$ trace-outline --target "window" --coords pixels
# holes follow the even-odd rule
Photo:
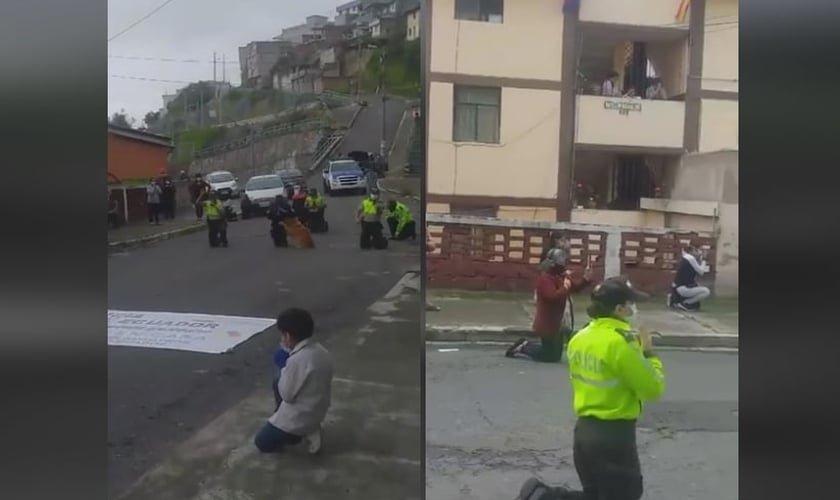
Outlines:
[[[500,112],[501,88],[485,87],[476,87],[456,85],[454,89],[454,101],[453,142],[473,142],[497,144],[500,142]]]
[[[455,0],[455,18],[461,20],[499,23],[503,23],[503,6],[504,0]]]

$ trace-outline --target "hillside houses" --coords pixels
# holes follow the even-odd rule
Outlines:
[[[308,16],[303,24],[285,28],[272,41],[255,41],[239,49],[243,87],[268,89],[272,88],[305,93],[318,93],[328,90],[340,90],[348,88],[350,81],[363,66],[359,59],[367,43],[397,37],[405,37],[411,41],[419,37],[418,23],[419,0],[356,0],[337,6],[335,20],[330,21],[324,16]]]

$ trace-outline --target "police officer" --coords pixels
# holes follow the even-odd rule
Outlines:
[[[288,236],[285,227],[286,221],[295,217],[294,210],[286,197],[282,195],[277,195],[274,201],[269,208],[267,212],[267,217],[270,221],[270,235],[276,247],[288,247]]]
[[[324,213],[326,205],[323,197],[318,192],[316,188],[310,188],[304,202],[304,207],[308,213],[307,220],[307,225],[311,228],[319,228],[323,226],[324,222]]]
[[[357,213],[357,220],[361,223],[360,246],[361,249],[368,249],[372,247],[379,249],[383,249],[387,247],[387,241],[383,235],[383,227],[381,221],[381,216],[383,212],[383,207],[379,199],[379,190],[374,188],[365,199],[363,199]]]
[[[409,208],[404,204],[395,200],[389,200],[388,205],[389,216],[386,219],[391,235],[391,239],[396,240],[404,240],[410,238],[415,241],[417,237],[416,224]]]
[[[583,489],[582,498],[605,500],[639,500],[643,492],[643,483],[636,443],[636,422],[640,415],[644,402],[658,399],[664,393],[665,381],[662,362],[653,350],[650,333],[640,326],[636,332],[630,324],[636,314],[636,302],[646,299],[646,295],[634,289],[625,277],[614,277],[606,280],[593,289],[588,314],[593,320],[570,339],[568,346],[568,358],[570,378],[574,396],[574,410],[578,418],[574,433],[573,453],[575,466]],[[581,498],[569,495],[565,498]]]
[[[223,203],[218,197],[216,191],[210,191],[207,199],[203,204],[204,214],[206,215],[209,239],[209,243],[211,247],[218,247],[220,243],[224,247],[228,247],[227,232],[227,222],[225,218],[225,209]]]

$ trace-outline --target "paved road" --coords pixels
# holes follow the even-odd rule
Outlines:
[[[380,145],[381,127],[381,97],[374,95],[370,95],[365,98],[368,104],[359,115],[353,127],[347,134],[338,148],[339,152],[344,153],[355,150],[374,152],[378,153]],[[386,116],[386,140],[389,146],[394,138],[400,121],[406,106],[406,101],[398,97],[389,97],[385,104]]]
[[[316,318],[321,338],[354,334],[370,317],[367,307],[385,294],[408,268],[419,268],[419,245],[399,242],[386,252],[363,252],[358,249],[358,227],[354,222],[355,209],[360,200],[359,196],[328,198],[327,218],[330,222],[330,233],[316,236],[316,250],[275,249],[269,240],[267,220],[234,221],[229,228],[230,249],[210,249],[204,232],[172,239],[154,246],[112,255],[109,260],[109,308],[119,309],[206,313],[262,317],[275,317],[281,309],[293,305],[308,308]],[[179,443],[252,393],[255,385],[270,380],[270,354],[278,341],[273,335],[263,332],[240,346],[231,355],[209,355],[150,349],[109,347],[109,491],[112,497],[125,489],[160,460],[174,443]],[[347,146],[360,149],[369,144],[351,134]],[[404,344],[384,342],[381,349],[394,349],[393,356],[405,349]]]
[[[507,360],[497,347],[463,346],[456,352],[441,352],[437,349],[451,347],[438,344],[426,348],[426,443],[427,497],[439,500],[511,500],[526,477],[535,475],[551,483],[579,486],[571,458],[573,418],[566,369],[561,365],[541,365],[525,360]],[[733,354],[688,352],[664,352],[663,357],[669,379],[666,398],[646,408],[638,433],[647,500],[698,499],[734,500],[738,498],[738,356]]]

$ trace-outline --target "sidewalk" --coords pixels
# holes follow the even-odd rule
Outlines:
[[[192,438],[174,447],[172,453],[119,498],[123,500],[273,500],[281,498],[317,500],[348,499],[423,499],[422,456],[420,353],[415,335],[421,302],[415,289],[418,276],[409,274],[382,299],[368,308],[368,324],[355,331],[340,331],[323,342],[333,355],[335,372],[332,389],[332,404],[323,427],[324,437],[322,454],[310,456],[300,447],[293,447],[278,455],[261,455],[253,445],[253,436],[271,412],[274,402],[266,380],[259,380],[251,395],[195,433]]]
[[[171,220],[161,220],[160,225],[153,225],[146,222],[138,222],[108,230],[108,245],[110,250],[118,250],[150,243],[201,230],[205,227],[204,222],[197,220],[194,214],[190,213]]]
[[[532,337],[531,327],[535,308],[531,294],[496,292],[469,292],[427,289],[426,296],[440,311],[426,313],[426,341],[486,341],[511,342],[520,337]],[[665,309],[664,300],[654,299],[647,303],[639,305],[640,317],[648,328],[663,335],[654,340],[655,344],[664,347],[695,348],[738,348],[738,301],[710,301],[704,305],[703,312],[687,313]],[[588,295],[581,295],[575,299],[575,327],[581,328],[589,319],[585,312],[588,301]]]

